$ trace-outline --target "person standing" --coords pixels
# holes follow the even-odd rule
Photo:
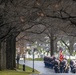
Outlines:
[[[54,64],[54,69],[55,73],[60,73],[59,62],[59,60],[57,59],[55,59]]]
[[[17,54],[17,59],[16,57],[17,63],[17,68],[19,68],[19,66],[20,54]]]

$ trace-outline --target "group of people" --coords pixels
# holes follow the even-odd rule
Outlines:
[[[72,73],[76,73],[76,60],[70,60],[70,65],[71,71]]]
[[[65,58],[62,60],[58,59],[60,58],[52,57],[53,58],[49,57],[46,57],[45,55],[44,60],[45,66],[50,68],[55,70],[53,71],[56,73],[69,73],[71,70],[72,73],[76,73],[76,62],[75,62],[72,60],[70,60],[70,64],[66,58]]]
[[[54,62],[54,66],[53,66],[55,73],[68,73],[69,71],[69,64],[68,64],[66,59],[65,59],[61,61],[59,59],[55,59]]]
[[[64,58],[63,51],[61,50],[59,52],[60,54],[59,54],[59,59],[57,59],[54,62],[57,62],[57,63],[54,64],[54,70],[56,73],[68,73],[69,71],[71,71],[72,73],[76,73],[76,59],[74,63],[74,60],[70,60],[70,62],[68,62],[68,60],[66,58]],[[70,70],[71,67],[71,70]],[[58,62],[57,61],[58,61]]]

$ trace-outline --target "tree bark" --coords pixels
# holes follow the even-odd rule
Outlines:
[[[53,35],[51,33],[50,44],[50,55],[53,56],[54,54],[54,44]]]
[[[74,42],[73,40],[71,41],[70,42],[70,46],[69,47],[70,49],[69,52],[71,56],[73,52],[73,48]]]
[[[0,42],[0,70],[2,70],[2,55],[1,44],[1,40]]]
[[[15,69],[16,67],[15,57],[16,53],[16,43],[15,45],[16,41],[16,39],[12,34],[11,36],[7,38],[6,51],[6,68],[9,69]]]
[[[55,40],[54,43],[54,51],[57,52],[58,52],[57,49],[57,40]]]
[[[6,45],[5,41],[1,42],[0,43],[0,70],[2,70],[6,69]]]

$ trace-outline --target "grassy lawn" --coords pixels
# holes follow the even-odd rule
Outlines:
[[[15,70],[8,70],[0,71],[0,75],[28,75],[33,74],[32,69],[32,68],[26,66],[26,70],[24,71],[22,71],[22,64],[21,66],[20,64],[19,69]],[[34,73],[36,74],[40,74],[39,73],[36,69]]]
[[[43,61],[43,58],[35,58],[34,60],[37,61]],[[32,58],[26,58],[26,60],[33,60]]]

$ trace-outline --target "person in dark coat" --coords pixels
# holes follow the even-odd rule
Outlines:
[[[67,60],[65,60],[65,58],[61,61],[60,62],[60,73],[65,73],[65,68],[67,64]]]
[[[67,72],[68,70],[68,65],[67,60],[68,59],[64,58],[63,63],[63,73]]]
[[[16,59],[17,61],[17,68],[19,68],[19,66],[20,54],[18,54]]]
[[[54,69],[55,73],[59,73],[60,72],[59,67],[59,63],[57,59],[54,61]]]
[[[63,73],[63,61],[60,61],[60,73]]]
[[[76,60],[73,65],[72,72],[72,73],[76,73]]]
[[[64,71],[66,73],[70,72],[69,71],[69,64],[66,64]]]
[[[70,60],[70,64],[71,72],[72,72],[74,66],[72,65],[74,65],[74,61],[72,60]]]

